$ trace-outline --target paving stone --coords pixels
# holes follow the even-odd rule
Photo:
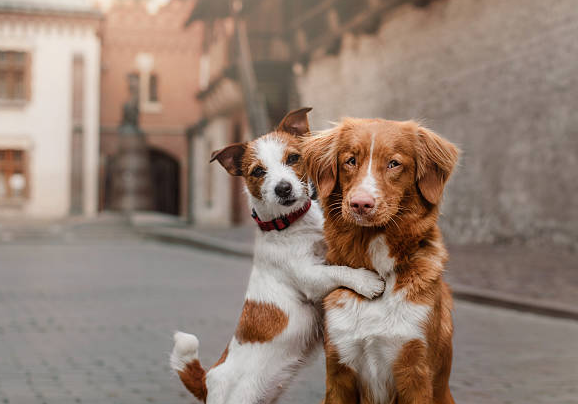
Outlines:
[[[96,228],[106,238],[97,238],[87,226],[72,242],[42,238],[39,243],[31,238],[0,247],[0,404],[70,403],[107,404],[156,403],[171,404],[190,403],[192,398],[168,367],[168,359],[172,344],[172,332],[177,329],[196,333],[201,340],[200,355],[204,364],[211,365],[219,356],[234,331],[250,270],[250,260],[146,241],[123,232],[119,238],[114,238],[114,229]],[[576,402],[578,381],[578,323],[458,302],[455,311],[456,327],[454,365],[451,384],[456,401],[462,403],[534,403],[567,404]],[[323,356],[321,352],[310,366],[303,370],[284,397],[282,403],[320,402],[324,389]]]

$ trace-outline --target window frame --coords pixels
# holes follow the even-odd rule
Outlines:
[[[7,204],[20,203],[29,200],[30,196],[30,184],[29,161],[29,151],[23,148],[11,147],[0,148],[0,174],[3,174],[4,186],[7,192],[5,196],[0,196],[0,204]],[[26,182],[22,194],[17,196],[11,195],[13,191],[9,184],[9,178],[15,173],[21,173],[24,177]],[[15,157],[16,154],[20,154],[20,158],[18,161]]]
[[[13,104],[18,105],[30,101],[31,95],[31,54],[29,51],[17,49],[4,49],[0,48],[0,74],[5,75],[6,93],[5,95],[0,94],[0,103],[5,104]],[[17,55],[22,55],[22,60],[17,60]],[[21,76],[21,79],[17,79],[16,76]],[[20,92],[17,88],[21,87]],[[2,57],[3,53],[6,57]]]
[[[160,104],[158,93],[159,95],[159,78],[157,73],[151,72],[148,77],[148,87],[147,102],[151,104]]]

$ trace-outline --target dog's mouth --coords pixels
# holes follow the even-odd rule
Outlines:
[[[390,212],[381,212],[377,210],[368,214],[359,214],[351,211],[345,207],[342,211],[342,218],[347,222],[355,225],[361,227],[381,227],[386,226],[390,223],[393,223],[396,227],[399,224],[394,220],[397,214]]]
[[[360,215],[355,213],[351,213],[347,212],[349,213],[343,214],[343,218],[347,221],[358,226],[363,227],[373,227],[376,225],[374,216],[372,215]]]
[[[296,198],[292,197],[288,198],[286,198],[282,199],[279,203],[284,206],[292,206],[297,200]]]
[[[382,213],[378,209],[374,209],[368,212],[360,213],[354,211],[347,206],[343,206],[341,212],[342,217],[346,222],[362,227],[376,227],[381,225],[383,220]]]

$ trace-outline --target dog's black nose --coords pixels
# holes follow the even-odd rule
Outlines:
[[[275,190],[275,194],[280,197],[284,198],[288,197],[291,193],[292,189],[292,187],[290,183],[286,181],[281,181],[276,185]]]

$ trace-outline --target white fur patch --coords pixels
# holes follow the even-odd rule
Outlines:
[[[376,269],[386,280],[386,290],[381,297],[371,301],[347,298],[340,300],[342,304],[327,311],[326,316],[327,330],[331,343],[337,347],[341,362],[356,371],[364,388],[371,392],[375,402],[386,403],[391,399],[390,394],[393,389],[392,367],[401,349],[405,343],[415,339],[425,341],[425,336],[423,327],[430,313],[430,307],[409,302],[403,290],[394,292],[396,276],[393,270],[394,264],[383,238],[378,236],[370,245],[368,252]]]
[[[366,175],[359,186],[366,191],[374,198],[378,198],[378,190],[377,183],[373,174],[372,169],[372,163],[374,151],[375,137],[375,133],[373,133],[370,148],[370,154],[368,167]]]
[[[391,274],[387,280],[386,289],[382,297],[374,300],[342,299],[343,306],[333,308],[326,313],[326,322],[330,341],[338,350],[341,362],[356,371],[363,386],[372,392],[375,401],[381,403],[389,402],[393,384],[392,367],[401,349],[405,343],[415,339],[425,340],[423,325],[429,315],[430,307],[423,305],[418,305],[407,301],[403,291],[393,292],[395,284],[395,275]]]
[[[268,137],[257,140],[256,145],[257,157],[265,167],[268,170],[272,170],[279,169],[283,164],[282,160],[284,155],[286,145],[278,139],[272,137]]]
[[[389,255],[389,249],[385,241],[384,236],[378,236],[371,241],[368,248],[368,253],[371,259],[373,266],[378,273],[384,278],[393,272],[395,264],[395,260]]]
[[[178,331],[174,335],[174,340],[175,344],[172,351],[170,359],[171,368],[175,371],[181,371],[185,369],[186,365],[192,362],[193,360],[198,359],[198,352],[199,342],[196,336]]]

